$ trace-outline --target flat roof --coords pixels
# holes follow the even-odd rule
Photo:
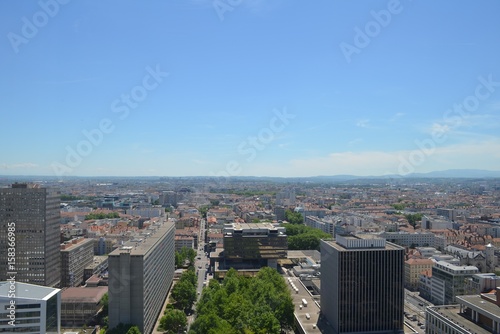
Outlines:
[[[156,229],[156,231],[148,229],[140,231],[143,233],[146,232],[151,232],[148,236],[139,236],[135,239],[133,239],[138,241],[129,241],[125,243],[110,253],[109,256],[118,256],[121,254],[128,253],[132,256],[137,255],[146,255],[159,240],[172,228],[174,228],[174,223],[170,221],[166,221],[162,223],[155,223],[149,227]]]
[[[61,243],[61,247],[66,246],[66,248],[61,248],[60,251],[63,252],[69,252],[82,246],[86,244],[94,243],[94,239],[88,238],[80,238],[74,243],[70,240],[62,244]]]
[[[445,305],[441,306],[431,306],[426,309],[439,313],[442,316],[454,323],[458,325],[462,325],[462,329],[471,332],[469,333],[483,334],[492,333],[479,326],[473,322],[459,315],[460,307],[457,305]]]
[[[477,267],[473,266],[459,265],[455,265],[451,263],[444,261],[438,261],[436,264],[436,268],[438,268],[442,269],[447,268],[451,270],[458,271],[460,270],[475,271],[478,273],[479,273],[479,269]]]
[[[264,231],[279,231],[284,233],[285,235],[286,229],[278,224],[268,223],[228,223],[224,225],[223,232],[230,231],[241,231],[245,232]]]
[[[62,291],[61,296],[61,303],[68,302],[75,302],[98,303],[102,298],[104,294],[108,291],[108,287],[104,286],[99,286],[95,287],[71,287],[66,289]]]
[[[480,295],[472,295],[456,296],[457,302],[463,305],[470,306],[476,307],[475,308],[483,311],[482,314],[488,314],[487,316],[498,321],[500,318],[500,307],[494,303],[496,298],[494,294],[490,294],[493,300],[491,301],[483,299]]]
[[[389,242],[385,242],[385,247],[364,248],[347,248],[339,244],[338,244],[336,240],[321,240],[339,251],[355,251],[386,250],[399,250],[404,249],[404,248],[398,245]]]
[[[318,323],[320,309],[306,287],[302,283],[299,278],[292,276],[283,276],[290,291],[294,306],[294,315],[297,321],[306,333],[321,333],[321,330],[318,328],[313,328],[313,325]],[[307,306],[300,308],[300,305],[303,305],[302,300],[305,299],[307,303]],[[295,292],[292,286],[292,282],[297,289],[299,291]],[[305,313],[309,314],[309,318],[308,320]]]
[[[51,297],[55,294],[60,291],[60,289],[42,286],[26,283],[19,282],[15,282],[15,299],[30,299],[45,300]],[[8,298],[9,293],[11,285],[10,281],[2,281],[0,284],[0,297],[4,298]]]

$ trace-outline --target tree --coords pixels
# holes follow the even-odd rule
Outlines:
[[[292,224],[302,224],[303,222],[303,217],[301,213],[293,211],[288,209],[288,210],[285,211],[285,220]]]
[[[85,216],[84,220],[88,220],[105,219],[120,218],[120,216],[118,212],[112,212],[108,213],[100,212],[98,213],[91,213]]]
[[[241,276],[233,269],[229,270],[221,284],[213,280],[205,290],[197,306],[198,316],[191,327],[191,332],[195,334],[208,333],[234,334],[239,333],[263,333],[278,334],[284,329],[292,329],[294,317],[293,318],[294,307],[290,292],[284,279],[273,268],[263,267],[255,277],[249,278]]]
[[[127,334],[141,334],[141,333],[138,327],[136,326],[134,326],[130,328],[126,333]]]
[[[171,298],[175,301],[176,307],[183,310],[190,310],[196,299],[196,287],[187,280],[181,280],[176,283],[172,289]]]
[[[207,218],[207,213],[210,208],[210,206],[206,205],[204,206],[202,206],[198,208],[200,214],[203,218]]]
[[[112,329],[107,331],[106,334],[141,334],[138,327],[131,324],[125,324],[121,323],[116,326],[116,327]]]
[[[320,246],[320,239],[327,239],[332,237],[331,235],[322,231],[318,229],[303,225],[282,224],[286,228],[286,232],[288,236],[288,249],[293,250],[319,250]]]
[[[415,227],[417,222],[421,221],[422,217],[423,217],[422,213],[417,213],[413,214],[406,214],[405,217],[408,221],[408,222],[411,226]]]
[[[195,258],[197,254],[195,250],[191,248],[186,248],[186,252],[187,258],[189,261],[190,262],[190,266],[194,266],[195,262]]]
[[[195,250],[191,248],[183,247],[182,248],[180,252],[175,251],[175,263],[176,267],[183,267],[185,263],[186,260],[188,260],[190,264],[188,265],[193,266],[194,266],[195,260],[195,258],[197,254]]]
[[[160,325],[158,330],[162,331],[166,331],[168,333],[177,333],[182,331],[186,328],[187,324],[187,318],[185,313],[180,310],[175,309],[171,310],[166,310],[165,315],[161,317],[160,321]]]
[[[108,297],[108,293],[105,293],[101,299],[101,301],[100,302],[103,308],[103,312],[104,316],[107,316],[108,314],[108,308],[109,302]]]
[[[392,207],[396,210],[400,211],[404,210],[405,206],[405,204],[403,203],[398,203],[396,204],[392,204]]]

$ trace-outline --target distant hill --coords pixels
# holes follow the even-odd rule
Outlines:
[[[494,171],[474,169],[449,169],[451,170],[435,171],[427,173],[419,173],[409,174],[404,177],[423,177],[430,178],[428,177],[435,178],[435,177],[442,178],[496,178],[500,177],[500,171]]]
[[[495,171],[475,169],[450,169],[448,170],[436,171],[425,173],[415,173],[403,175],[396,174],[386,175],[375,175],[367,176],[347,175],[343,174],[337,175],[326,175],[306,177],[278,177],[256,176],[232,176],[226,179],[237,181],[252,181],[291,182],[345,182],[359,180],[372,180],[426,178],[500,178],[500,171]],[[147,181],[152,180],[185,179],[200,180],[213,179],[225,179],[224,177],[202,176],[101,176],[99,177],[95,176],[91,177],[87,176],[69,176],[64,178],[67,180],[117,180],[142,180]],[[30,176],[0,175],[0,181],[18,180],[22,179],[23,182],[38,182],[59,180],[54,176]]]
[[[500,171],[494,171],[475,169],[449,169],[451,170],[436,171],[425,173],[416,173],[401,175],[396,174],[376,176],[377,175],[367,176],[343,175],[319,176],[308,178],[303,178],[311,181],[324,182],[338,182],[355,180],[378,179],[401,179],[424,178],[500,178]]]

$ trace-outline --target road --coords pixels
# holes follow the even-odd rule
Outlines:
[[[433,304],[425,300],[419,296],[418,292],[413,292],[405,289],[405,311],[410,315],[416,315],[418,320],[413,321],[407,318],[405,320],[413,325],[416,331],[420,333],[424,333],[425,329],[419,327],[426,324],[425,317],[425,308],[428,306],[433,306]]]
[[[202,291],[204,286],[204,282],[208,282],[211,276],[207,275],[207,268],[209,264],[209,260],[207,256],[204,251],[205,247],[204,237],[206,228],[206,220],[202,219],[200,223],[198,237],[198,242],[197,255],[195,261],[195,267],[197,275],[197,302],[201,296]],[[191,325],[195,318],[195,314],[188,316],[188,332]]]

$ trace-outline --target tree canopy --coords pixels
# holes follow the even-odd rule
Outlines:
[[[212,280],[207,288],[205,288],[197,307],[198,316],[191,327],[190,334],[197,334],[207,333],[211,334],[262,333],[279,334],[281,329],[292,328],[294,307],[292,298],[284,280],[274,269],[264,266],[255,277],[249,278],[241,276],[233,269],[229,270],[221,284]]]
[[[186,266],[185,265],[185,261],[188,260],[189,262],[189,266],[194,266],[196,254],[196,252],[193,248],[182,247],[180,252],[175,251],[175,265],[177,268]]]
[[[416,213],[414,214],[406,214],[405,217],[408,220],[409,224],[415,227],[417,222],[420,222],[423,216],[423,214],[421,213]]]
[[[120,323],[119,325],[114,328],[107,331],[106,330],[106,334],[141,334],[141,333],[138,327],[131,324],[126,324]]]
[[[285,220],[292,224],[302,224],[303,222],[303,217],[301,213],[293,211],[288,209],[288,210],[285,211]]]
[[[165,314],[161,317],[160,321],[160,325],[158,329],[159,331],[163,331],[169,334],[179,333],[185,329],[187,325],[187,319],[186,315],[183,311],[175,309],[165,309]]]
[[[89,214],[85,216],[85,220],[108,219],[115,218],[120,218],[120,216],[118,212],[112,212],[108,213],[100,212],[98,213],[89,213]]]
[[[288,237],[288,249],[293,250],[319,250],[320,246],[320,239],[327,239],[332,237],[331,235],[320,230],[315,228],[300,224],[301,225],[284,224],[282,225],[286,228],[286,232]]]
[[[173,286],[171,294],[171,299],[174,303],[177,309],[180,309],[186,311],[191,309],[193,305],[196,300],[196,276],[193,269],[184,272],[181,276],[178,282]]]

